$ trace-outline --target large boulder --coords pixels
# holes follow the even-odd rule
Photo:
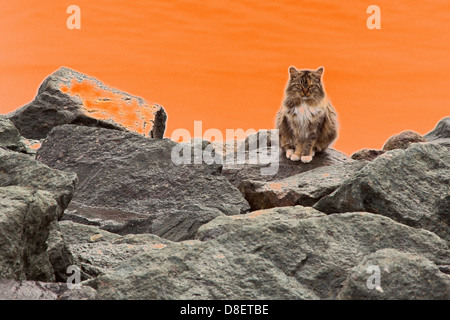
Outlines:
[[[73,194],[77,178],[74,173],[67,173],[52,169],[43,164],[36,161],[25,155],[0,149],[0,278],[20,280],[28,280],[51,281],[55,280],[55,274],[49,254],[47,241],[51,230],[51,224],[59,218],[68,204]]]
[[[276,207],[301,205],[304,206],[312,206],[323,197],[331,193],[341,185],[344,180],[352,176],[367,164],[363,161],[356,161],[354,162],[341,163],[330,166],[325,166],[317,168],[279,180],[266,182],[258,181],[244,180],[241,184],[239,188],[250,205],[252,210],[266,209]]]
[[[431,261],[437,266],[447,266],[450,262],[450,254],[446,242],[431,232],[412,228],[382,216],[368,213],[352,213],[325,215],[311,208],[297,206],[256,211],[248,214],[235,216],[220,216],[200,228],[196,240],[160,244],[143,253],[130,258],[120,265],[85,283],[96,288],[100,299],[336,299],[352,268],[358,265],[363,257],[382,249],[389,248],[419,255]]]
[[[441,119],[433,130],[425,135],[424,138],[428,140],[433,142],[440,143],[449,147],[450,145],[450,117],[446,117],[442,119]]]
[[[358,211],[365,211],[384,215],[402,223],[415,227],[430,230],[445,239],[450,240],[450,230],[447,216],[448,212],[448,197],[450,182],[450,153],[447,147],[434,143],[419,143],[411,145],[407,150],[392,150],[377,158],[368,164],[354,176],[343,183],[338,189],[315,204],[314,208],[326,213],[334,213]]]
[[[32,139],[44,139],[53,127],[64,124],[74,124],[132,131],[152,138],[163,138],[167,116],[162,106],[148,102],[143,99],[109,87],[96,79],[73,70],[63,67],[53,73],[46,78],[38,89],[37,95],[32,102],[9,114],[8,117],[19,130],[22,136]]]
[[[431,261],[422,255],[400,251],[393,249],[382,249],[363,258],[361,262],[351,270],[338,296],[339,299],[352,300],[358,299],[371,300],[450,300],[450,275],[441,272],[434,262]],[[379,283],[377,283],[376,277],[379,277]]]
[[[53,168],[76,173],[80,182],[69,208],[71,217],[78,222],[96,225],[106,230],[122,234],[135,233],[153,233],[170,240],[182,240],[192,238],[199,226],[222,214],[230,215],[243,213],[249,210],[249,205],[238,190],[230,184],[226,178],[221,175],[221,165],[204,163],[196,164],[177,164],[172,161],[171,154],[177,143],[167,139],[150,139],[128,132],[71,125],[64,125],[53,129],[38,151],[37,159]]]

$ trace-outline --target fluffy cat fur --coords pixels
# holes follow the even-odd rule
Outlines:
[[[279,131],[280,141],[280,145],[287,158],[293,161],[301,161],[306,164],[311,161],[316,152],[324,151],[337,137],[337,125],[336,112],[327,97],[322,83],[323,67],[321,67],[316,70],[298,70],[292,66],[289,69],[289,80],[285,92],[285,97],[281,107],[276,116],[276,127]]]

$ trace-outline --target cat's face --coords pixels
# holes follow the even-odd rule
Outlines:
[[[297,96],[303,101],[310,103],[318,103],[323,99],[325,95],[322,82],[322,75],[324,70],[322,66],[316,70],[298,70],[294,67],[289,67],[289,73],[290,77],[286,91],[288,94]]]

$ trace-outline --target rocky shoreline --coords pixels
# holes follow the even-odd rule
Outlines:
[[[381,150],[363,149],[349,157],[333,148],[319,154],[308,164],[293,162],[280,155],[278,171],[273,175],[261,175],[260,170],[265,164],[192,163],[176,165],[171,158],[173,148],[179,143],[163,137],[167,118],[164,107],[106,86],[98,80],[63,67],[44,80],[34,101],[8,115],[0,116],[0,299],[177,299],[293,299],[450,299],[450,116],[440,120],[434,129],[424,136],[408,130],[390,138]],[[241,151],[249,155],[250,143],[244,141],[230,151],[207,141],[192,141],[192,151],[210,149],[220,157]],[[371,289],[367,284],[370,266],[379,266],[381,285]],[[70,287],[71,275],[67,271],[70,266],[78,267],[81,282],[76,290]]]

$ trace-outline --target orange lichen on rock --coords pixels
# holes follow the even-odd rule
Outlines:
[[[138,98],[122,94],[117,92],[106,90],[102,88],[94,82],[86,80],[80,82],[72,78],[70,87],[61,83],[60,88],[61,92],[68,94],[72,96],[77,96],[81,99],[83,111],[90,117],[101,120],[110,120],[121,125],[127,129],[147,136],[152,128],[152,123],[154,120],[154,113],[158,107],[155,105],[149,105],[143,101],[139,101]]]
[[[24,144],[30,149],[36,150],[40,148],[41,147],[41,143],[40,142],[30,141],[26,139],[22,141],[24,142]]]

